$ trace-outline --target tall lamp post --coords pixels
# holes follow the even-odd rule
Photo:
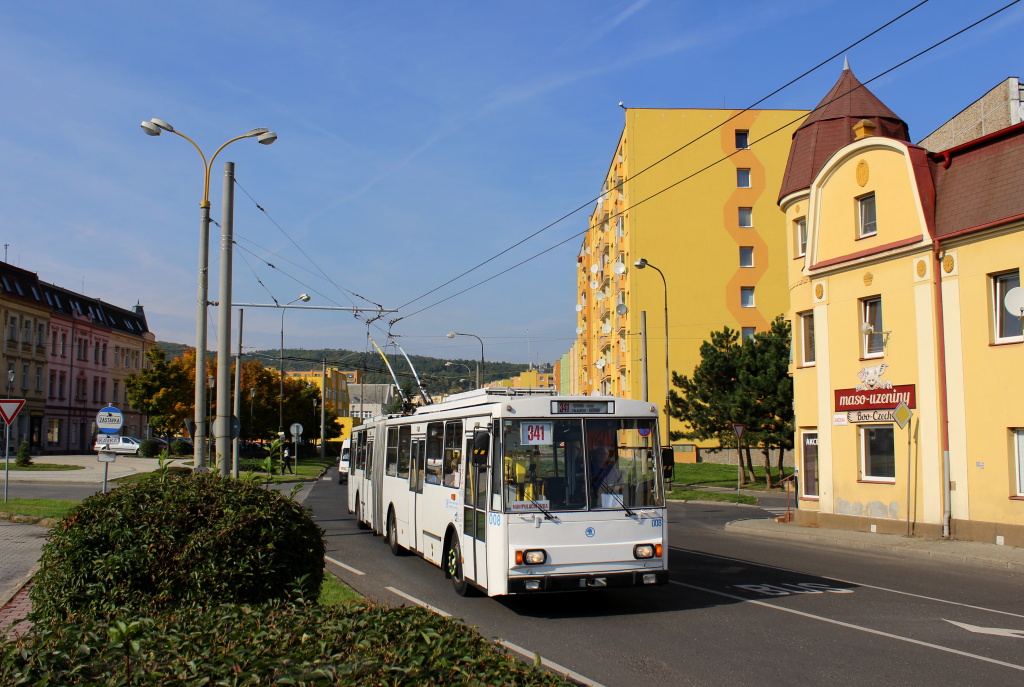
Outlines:
[[[665,337],[665,408],[666,442],[663,446],[671,448],[670,382],[669,343],[668,292],[666,279],[664,273],[658,268],[645,259],[641,258],[633,264],[639,269],[643,269],[649,267],[658,272],[663,282],[664,292],[664,315]]]
[[[142,131],[151,136],[158,136],[164,131],[178,135],[190,142],[202,158],[204,169],[203,197],[201,203],[197,301],[195,393],[194,412],[196,431],[194,439],[196,468],[206,469],[206,433],[204,412],[206,405],[206,388],[201,379],[206,367],[207,351],[207,320],[210,204],[209,191],[211,167],[218,154],[230,143],[246,138],[256,138],[259,143],[269,145],[277,139],[277,135],[265,128],[257,128],[229,140],[220,146],[208,161],[204,153],[192,139],[178,131],[167,122],[156,118],[141,123]]]
[[[470,336],[479,340],[481,348],[481,355],[479,365],[477,371],[477,388],[483,388],[484,364],[484,347],[482,339],[478,336],[474,334],[461,333],[452,331],[447,334],[447,338],[453,339],[457,336]]]
[[[279,435],[283,435],[283,399],[284,385],[283,381],[284,377],[283,361],[284,339],[284,317],[287,306],[299,301],[308,302],[311,298],[308,294],[304,293],[298,297],[289,302],[282,308],[281,317],[280,372],[279,413]]]

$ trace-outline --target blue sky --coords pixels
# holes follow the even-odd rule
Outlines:
[[[255,127],[269,127],[280,139],[268,148],[247,139],[231,144],[214,164],[211,184],[212,218],[220,221],[223,161],[237,164],[235,302],[286,302],[307,291],[316,305],[400,308],[393,331],[409,354],[472,359],[480,353],[476,339],[444,337],[450,329],[483,336],[488,360],[552,361],[569,349],[575,334],[575,239],[549,250],[584,229],[624,122],[619,100],[632,107],[744,108],[916,3],[909,1],[697,2],[678,0],[468,2],[226,1],[155,3],[4,1],[0,35],[0,184],[2,236],[9,262],[39,273],[42,279],[126,307],[141,301],[158,339],[194,344],[201,160],[180,136],[144,136],[138,122],[156,117],[171,123],[210,155],[220,144]],[[915,142],[1009,76],[1021,76],[1019,39],[1024,23],[1023,3],[868,86],[908,124]],[[1009,2],[1004,0],[933,0],[847,54],[855,73],[863,82]],[[365,349],[367,326],[345,311],[288,311],[286,346]],[[841,73],[841,57],[761,105],[772,109],[810,109],[822,98]],[[247,309],[244,344],[259,349],[279,346],[280,311]],[[419,300],[414,300],[584,204],[584,209],[464,278]],[[219,229],[211,225],[211,300],[216,300]],[[543,256],[442,303],[432,305],[542,251]],[[391,314],[369,331],[383,345]],[[211,310],[211,343],[216,341],[217,310]]]

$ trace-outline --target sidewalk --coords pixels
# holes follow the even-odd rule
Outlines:
[[[44,483],[51,482],[76,483],[103,483],[104,463],[99,462],[97,454],[76,455],[34,456],[32,462],[65,465],[80,466],[81,469],[44,471],[9,471],[11,483],[20,482]],[[144,458],[117,454],[115,461],[107,464],[107,481],[141,472],[153,472],[159,465],[157,458]],[[4,464],[0,458],[0,484],[3,484]],[[167,465],[181,465],[180,461],[172,460]],[[191,460],[191,456],[186,456],[183,460]],[[13,467],[14,461],[12,457],[10,461]]]
[[[981,567],[1024,572],[1024,548],[966,541],[925,539],[925,538],[844,530],[807,527],[767,519],[734,521],[727,524],[725,529],[731,532],[760,537],[776,537],[816,544],[893,553],[902,556],[924,558],[939,561],[947,561]]]

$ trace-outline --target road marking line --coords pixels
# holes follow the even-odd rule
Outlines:
[[[444,611],[401,591],[393,587],[388,586],[386,589],[391,592],[419,606],[444,617],[451,617],[451,614]]]
[[[819,575],[782,567],[752,562],[730,557],[674,547],[668,547],[672,550],[725,560],[744,563],[776,570],[832,580],[861,587],[879,590],[896,594],[983,611],[1015,617],[1024,618],[1024,614],[1020,614],[943,599],[908,592],[844,579],[825,575]]]
[[[540,657],[543,665],[553,672],[566,676],[575,681],[588,687],[602,687],[604,686],[556,663]],[[499,644],[521,655],[531,662],[533,661],[536,654],[505,640],[498,640]]]
[[[670,580],[672,584],[720,596],[742,602],[749,603],[784,612],[837,625],[843,627],[909,643],[991,663],[1019,670],[1024,672],[1024,665],[1019,665],[931,643],[833,619],[757,600],[747,599],[742,597],[681,582]]]
[[[326,560],[353,573],[357,575],[365,575],[365,573],[349,566],[339,561],[328,556],[325,556],[325,560]]]

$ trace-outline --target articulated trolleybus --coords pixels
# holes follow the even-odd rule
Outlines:
[[[442,403],[421,407],[412,415],[374,418],[353,429],[348,508],[361,526],[384,535],[395,556],[412,551],[441,567],[460,596],[476,587],[490,596],[665,584],[668,580],[665,508],[656,406],[652,403],[601,396],[560,396],[547,389],[485,388],[453,395]]]

